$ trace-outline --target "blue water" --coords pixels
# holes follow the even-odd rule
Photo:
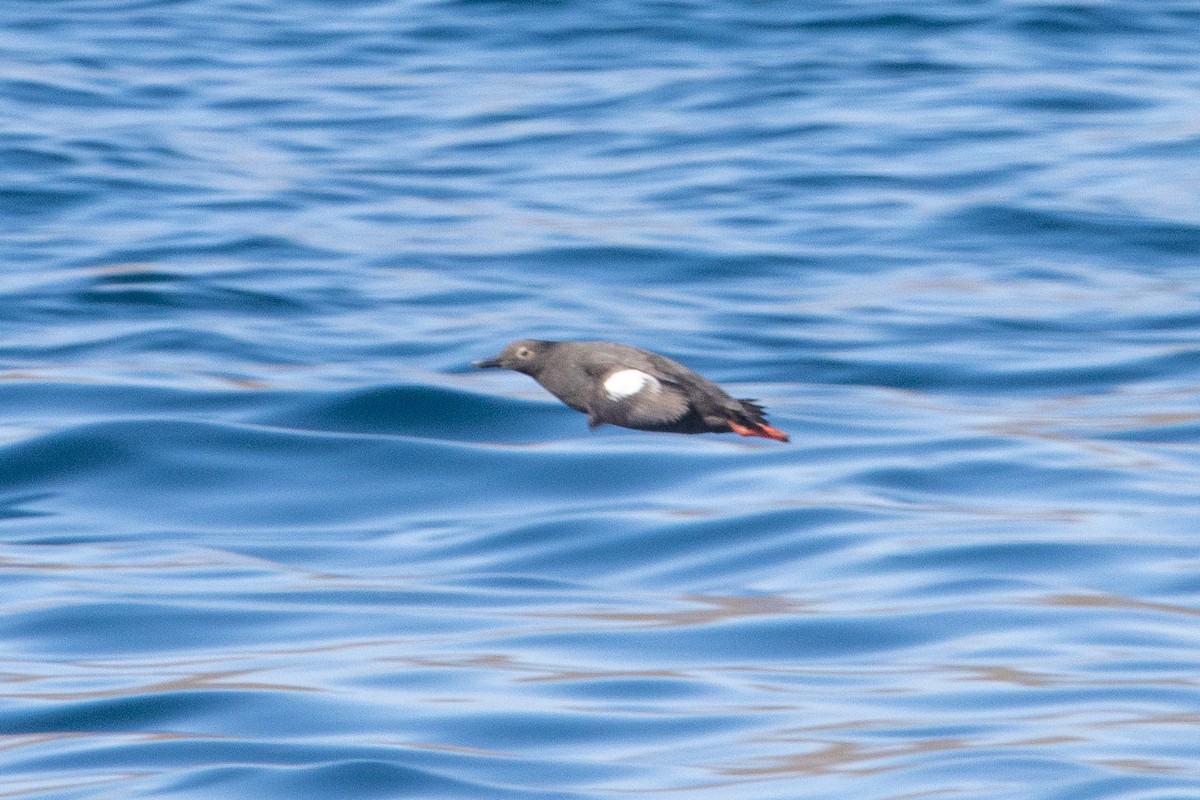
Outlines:
[[[1200,5],[1193,2],[465,2],[221,0],[9,0],[0,6],[0,795],[9,798],[486,798],[732,800],[1182,798],[1200,795]],[[522,375],[468,368],[518,336],[617,340],[658,350],[761,402],[793,442],[598,429]]]

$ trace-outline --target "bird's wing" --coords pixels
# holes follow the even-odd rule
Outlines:
[[[684,417],[689,411],[689,399],[682,387],[670,379],[659,377],[637,368],[620,364],[611,364],[593,371],[597,387],[589,405],[589,421],[594,425],[607,423],[634,428],[651,428],[672,423]]]

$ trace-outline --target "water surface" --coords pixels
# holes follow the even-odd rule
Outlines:
[[[1200,151],[1200,10],[1192,3],[771,3],[273,2],[269,0],[17,0],[0,9],[5,66],[0,89],[0,795],[24,798],[685,798],[699,800],[826,798],[1174,798],[1200,795],[1200,391],[1200,192],[1193,176]],[[588,428],[526,377],[468,368],[517,336],[617,340],[658,350],[763,403],[793,443]]]

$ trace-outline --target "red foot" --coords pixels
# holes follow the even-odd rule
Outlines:
[[[787,434],[782,431],[768,425],[764,424],[754,428],[743,426],[730,420],[728,423],[732,431],[742,436],[767,438],[783,442],[788,442],[789,438]]]

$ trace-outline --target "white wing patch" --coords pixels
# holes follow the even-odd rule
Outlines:
[[[653,376],[635,369],[623,369],[614,372],[605,379],[603,386],[606,394],[612,401],[618,401],[632,396],[646,388],[657,394],[661,386],[660,382]]]

